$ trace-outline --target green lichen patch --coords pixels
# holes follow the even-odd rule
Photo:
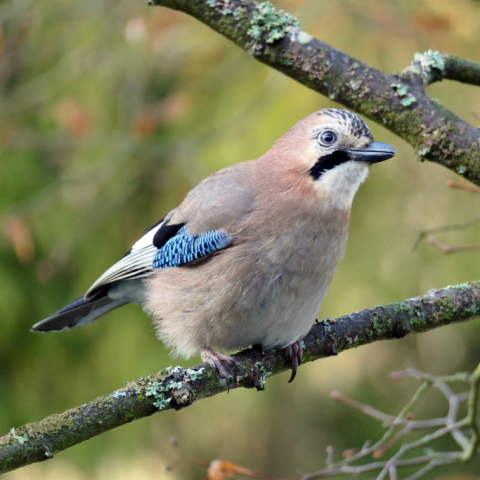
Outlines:
[[[406,96],[408,93],[408,86],[398,83],[392,83],[390,87],[396,90],[398,95],[402,97],[402,96]]]
[[[429,146],[425,146],[423,147],[418,149],[418,151],[417,151],[420,156],[424,156],[430,151],[430,147]]]
[[[146,391],[145,396],[152,396],[156,399],[153,403],[159,410],[163,410],[168,405],[172,398],[168,395],[167,395],[170,391],[169,385],[163,383],[155,382],[150,384],[150,388]]]
[[[184,374],[192,381],[198,380],[202,378],[203,372],[205,369],[206,368],[201,368],[197,370],[191,369],[192,368],[188,368],[184,370]]]
[[[301,45],[305,45],[311,42],[314,38],[313,36],[309,34],[304,31],[299,31],[298,35],[297,36],[297,40]]]
[[[324,327],[325,332],[329,332],[332,328],[332,327],[329,322],[329,321],[324,319],[324,320],[319,321],[318,323],[323,325]]]
[[[196,370],[193,368],[188,368],[184,369],[184,368],[180,366],[174,367],[167,367],[166,370],[167,376],[173,376],[177,378],[183,378],[184,380],[189,379],[186,381],[193,381],[201,379],[205,368],[200,368]]]
[[[230,4],[230,0],[207,0],[206,4],[210,7],[221,13],[223,15],[233,15],[236,20],[239,20],[246,17],[247,13],[245,8],[241,6],[232,9]]]
[[[443,72],[445,68],[445,61],[441,53],[437,51],[428,50],[422,54],[418,53],[415,53],[414,58],[414,62],[418,62],[423,72],[427,73],[431,73],[434,69],[440,72]]]
[[[15,428],[10,429],[10,433],[15,440],[17,440],[20,445],[22,445],[29,439],[26,437],[24,437],[16,434],[15,432]]]
[[[300,29],[300,24],[296,18],[282,10],[277,11],[269,1],[260,3],[256,7],[256,11],[253,15],[249,25],[251,25],[247,33],[254,41],[259,41],[263,40],[267,43],[272,43],[285,37],[290,32],[296,32]]]
[[[268,372],[265,367],[260,363],[262,362],[256,362],[254,366],[258,369],[259,373],[260,373],[258,381],[258,385],[256,385],[257,390],[260,391],[265,391],[266,377],[272,374],[270,373],[272,372]]]
[[[394,90],[395,89],[399,97],[403,97],[402,98],[400,102],[403,106],[407,107],[414,103],[416,100],[416,98],[408,92],[408,86],[398,83],[392,83],[391,86]]]
[[[404,98],[402,99],[400,103],[404,106],[406,107],[411,105],[411,104],[415,102],[416,98],[410,94],[409,94]]]
[[[186,385],[187,384],[201,379],[205,368],[189,368],[185,369],[180,366],[174,367],[167,367],[165,371],[158,377],[160,381],[148,383],[145,396],[155,398],[154,404],[160,411],[168,406],[174,397],[178,405],[178,394],[182,391],[181,398],[185,397],[186,388],[189,396],[193,396],[191,399],[184,399],[184,403],[188,401],[192,404],[194,396]]]
[[[422,53],[415,53],[413,63],[404,71],[411,72],[417,75],[422,75],[425,85],[437,80],[442,80],[444,75],[446,65],[445,60],[441,53],[438,51],[427,50],[429,51]]]
[[[112,396],[117,399],[121,397],[124,397],[128,394],[124,391],[116,391],[112,393]]]
[[[417,158],[421,161],[423,162],[428,153],[430,152],[431,148],[430,146],[424,146],[417,149]]]

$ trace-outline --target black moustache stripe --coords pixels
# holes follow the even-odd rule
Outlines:
[[[308,173],[312,176],[314,180],[318,180],[322,174],[326,171],[330,170],[339,165],[347,161],[352,160],[348,152],[344,150],[337,150],[329,154],[321,157],[320,157],[315,164],[309,171]]]

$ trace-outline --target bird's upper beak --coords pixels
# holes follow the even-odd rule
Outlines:
[[[397,153],[395,148],[387,144],[379,142],[371,142],[367,147],[360,149],[347,149],[353,160],[364,161],[372,164],[377,163],[391,158]]]

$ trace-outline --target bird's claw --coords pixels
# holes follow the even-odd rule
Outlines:
[[[302,362],[303,354],[303,348],[300,340],[297,341],[290,345],[285,347],[284,351],[287,359],[290,363],[290,365],[292,372],[291,376],[288,383],[291,383],[295,378],[298,367]]]
[[[230,387],[230,382],[234,379],[226,370],[222,362],[224,362],[228,365],[238,367],[237,363],[233,357],[224,353],[220,351],[215,351],[208,347],[204,347],[202,350],[200,355],[203,362],[209,365],[213,369],[217,372],[218,376],[226,381],[228,390],[229,393]]]

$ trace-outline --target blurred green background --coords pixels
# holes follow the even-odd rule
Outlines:
[[[81,330],[36,336],[28,328],[83,293],[103,271],[120,258],[142,232],[180,202],[188,190],[217,169],[262,155],[288,128],[313,111],[338,105],[264,66],[213,31],[184,14],[130,0],[1,0],[0,6],[0,433],[86,402],[169,365],[199,363],[199,357],[186,362],[171,359],[154,334],[150,321],[138,306],[130,305]],[[178,457],[167,441],[175,435],[184,455],[208,461],[220,457],[279,478],[322,468],[327,445],[335,445],[338,457],[345,448],[360,447],[367,438],[375,440],[383,433],[379,423],[329,399],[332,388],[395,415],[417,388],[415,380],[388,381],[387,372],[412,366],[438,375],[472,369],[480,360],[480,321],[475,321],[396,341],[378,343],[301,367],[294,384],[287,384],[289,372],[268,380],[266,392],[239,390],[201,401],[180,412],[171,411],[121,427],[59,454],[54,460],[6,474],[6,480],[47,479],[204,479],[207,472],[201,466],[185,464],[166,474],[162,467]],[[478,252],[445,256],[425,242],[412,253],[411,248],[419,230],[469,219],[480,212],[480,195],[446,188],[448,178],[466,183],[439,165],[418,163],[411,147],[378,125],[368,122],[376,140],[393,144],[399,153],[393,160],[374,167],[354,202],[348,253],[339,265],[319,318],[330,317],[426,293],[429,289],[480,278]],[[274,0],[275,5],[295,15],[307,32],[385,72],[398,71],[409,65],[415,53],[434,48],[480,61],[479,4],[470,0],[362,1]],[[478,88],[445,81],[428,88],[430,94],[474,126],[480,124],[480,97]],[[436,471],[424,478],[478,479],[479,459],[470,464]],[[480,225],[466,230],[437,237],[449,244],[479,244]],[[446,404],[432,393],[418,411],[418,417],[444,414]],[[434,445],[439,449],[455,448],[447,439]]]

